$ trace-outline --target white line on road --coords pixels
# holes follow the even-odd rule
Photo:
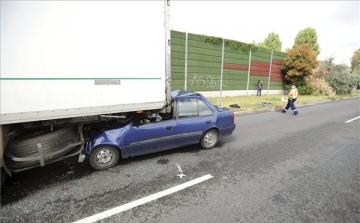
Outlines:
[[[130,209],[144,204],[157,199],[173,193],[177,192],[186,188],[202,182],[206,180],[211,179],[213,176],[209,174],[179,185],[168,189],[148,196],[131,202],[114,208],[108,210],[94,215],[80,220],[72,223],[91,223],[111,216]]]
[[[360,118],[360,116],[357,117],[347,121],[344,122],[347,123],[351,122]]]

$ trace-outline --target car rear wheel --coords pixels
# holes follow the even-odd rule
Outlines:
[[[96,170],[105,170],[115,166],[117,163],[119,159],[119,149],[116,148],[112,146],[104,145],[106,146],[100,146],[94,149],[91,153],[89,157],[89,162],[90,166]]]
[[[202,136],[201,141],[201,147],[204,149],[213,149],[211,148],[215,147],[219,140],[219,136],[217,131],[214,129],[210,129]]]

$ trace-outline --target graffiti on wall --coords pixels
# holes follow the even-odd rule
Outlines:
[[[220,87],[220,83],[221,83],[220,77],[214,77],[211,75],[198,75],[195,73],[191,81],[190,86],[194,87],[198,87],[213,88]],[[222,87],[226,87],[226,84],[228,83],[222,83]]]

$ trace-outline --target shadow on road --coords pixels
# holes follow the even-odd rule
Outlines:
[[[1,188],[1,206],[8,205],[18,201],[26,197],[39,190],[41,190],[55,184],[59,185],[59,184],[82,178],[93,173],[94,171],[86,162],[82,163],[77,163],[77,156],[71,157],[61,161],[46,165],[45,167],[39,167],[16,173],[11,177],[8,176]],[[154,153],[150,154],[127,158],[119,161],[118,165],[126,165],[152,159],[156,160],[156,164],[163,165],[168,164],[168,160],[163,157],[173,154],[180,153],[198,153],[203,149],[198,145],[194,145]],[[216,148],[213,149],[218,149],[223,146],[224,142],[220,140]],[[68,188],[61,188],[62,190],[66,190]]]

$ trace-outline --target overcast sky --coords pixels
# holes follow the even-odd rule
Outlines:
[[[214,1],[216,0],[191,1],[171,0],[171,30],[222,37],[248,43],[255,41],[256,43],[264,41],[270,32],[278,33],[282,44],[282,48],[283,52],[286,48],[292,48],[296,35],[302,30],[308,27],[316,29],[321,52],[317,59],[323,60],[333,56],[336,64],[342,63],[350,65],[350,60],[355,50],[360,49],[360,15],[359,17],[360,6],[359,1],[234,1]]]

